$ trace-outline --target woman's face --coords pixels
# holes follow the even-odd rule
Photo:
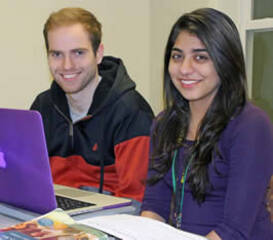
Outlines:
[[[220,83],[218,75],[216,71],[213,63],[209,55],[207,50],[203,44],[198,37],[186,31],[181,31],[177,38],[173,47],[171,51],[171,55],[168,68],[171,79],[176,88],[185,99],[189,101],[190,106],[193,104],[203,104],[199,106],[208,107],[212,101],[218,90]]]

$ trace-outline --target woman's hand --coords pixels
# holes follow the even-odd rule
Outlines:
[[[154,212],[150,211],[143,211],[142,213],[141,211],[141,216],[150,218],[161,221],[161,222],[165,222],[165,221],[161,216]]]
[[[210,240],[222,240],[219,236],[215,231],[211,231],[208,235],[205,236]]]

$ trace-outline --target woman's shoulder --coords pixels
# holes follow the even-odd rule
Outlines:
[[[266,112],[260,108],[256,106],[252,103],[251,102],[247,102],[240,113],[231,120],[231,125],[238,126],[236,127],[243,125],[243,126],[254,127],[265,126],[272,127],[272,124],[270,119]]]
[[[221,135],[219,141],[219,145],[224,154],[228,154],[232,150],[239,146],[239,149],[248,148],[253,149],[257,149],[257,153],[259,149],[270,154],[272,160],[273,134],[273,126],[267,114],[263,110],[248,101],[239,114],[230,121]]]
[[[253,137],[255,138],[259,136],[266,136],[271,139],[273,138],[273,126],[269,117],[264,111],[250,102],[247,102],[239,114],[232,118],[227,126],[224,131],[221,137],[224,141],[228,141],[232,139],[244,136],[246,138],[252,139]]]

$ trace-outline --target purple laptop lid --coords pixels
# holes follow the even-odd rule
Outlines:
[[[0,108],[0,201],[11,205],[39,213],[46,213],[56,208],[56,204],[51,173],[45,139],[42,120],[40,114],[36,111],[25,110],[7,109]]]

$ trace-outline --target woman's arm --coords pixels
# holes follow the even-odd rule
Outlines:
[[[143,211],[142,213],[141,211],[141,216],[150,218],[163,222],[165,222],[165,220],[158,214],[154,212],[150,211]]]
[[[228,180],[224,208],[224,216],[223,221],[213,229],[221,238],[231,240],[248,239],[253,229],[259,231],[255,225],[257,222],[257,218],[261,213],[263,206],[265,209],[264,203],[266,190],[273,167],[273,154],[272,150],[273,144],[273,136],[272,125],[262,113],[252,107],[231,122],[225,140],[225,147],[229,153],[225,155],[229,164]],[[262,235],[262,232],[257,233]]]

